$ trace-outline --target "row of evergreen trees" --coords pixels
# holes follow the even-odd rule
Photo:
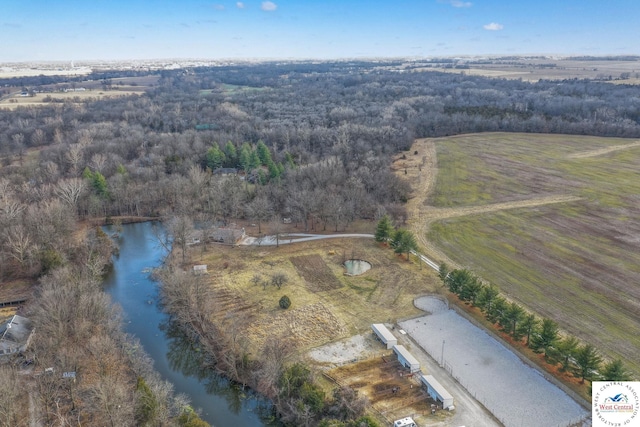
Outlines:
[[[540,319],[532,313],[528,313],[524,308],[515,302],[508,302],[492,284],[486,285],[482,280],[466,269],[450,270],[444,262],[439,268],[439,277],[452,293],[456,294],[460,299],[480,309],[491,323],[497,323],[500,329],[512,337],[514,341],[522,343],[536,352],[543,352],[547,362],[553,365],[560,365],[561,372],[569,372],[583,382],[596,380],[609,381],[629,381],[631,377],[621,360],[617,359],[606,363],[593,345],[580,343],[576,337],[560,334],[558,324],[553,320],[546,318]]]
[[[284,162],[274,162],[270,149],[260,140],[255,147],[246,142],[239,149],[230,141],[221,149],[216,143],[208,149],[206,155],[206,165],[209,169],[214,170],[221,168],[234,168],[242,170],[249,174],[253,171],[258,171],[259,181],[266,181],[280,177],[284,171],[286,165],[292,168],[294,167],[294,162],[290,153],[285,153]],[[268,173],[264,173],[261,167],[266,167]],[[261,171],[263,176],[259,176]]]

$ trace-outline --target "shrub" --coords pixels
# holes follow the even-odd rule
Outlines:
[[[283,309],[288,309],[291,305],[291,301],[289,297],[285,295],[281,297],[281,298],[279,301],[279,306]]]

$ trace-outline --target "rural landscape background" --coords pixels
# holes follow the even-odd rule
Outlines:
[[[640,378],[640,178],[640,54],[637,50],[639,3],[629,0],[606,2],[397,1],[299,2],[293,0],[246,2],[147,1],[57,2],[6,0],[0,22],[0,267],[0,426],[270,426],[377,427],[411,416],[419,426],[537,427],[590,427],[591,383],[597,380],[627,381]],[[431,392],[371,332],[381,322],[419,360],[419,373],[433,375],[453,396],[453,406]],[[353,274],[352,263],[366,268]]]
[[[638,271],[637,171],[640,130],[637,58],[511,58],[469,59],[310,61],[220,64],[177,64],[152,61],[136,68],[101,64],[52,65],[38,73],[32,65],[17,67],[2,79],[1,107],[2,301],[22,301],[18,312],[34,320],[37,332],[26,355],[1,367],[8,384],[23,390],[2,402],[14,426],[39,420],[45,425],[77,419],[93,425],[115,421],[118,425],[201,422],[147,366],[134,361],[135,342],[126,336],[98,284],[117,244],[96,225],[161,220],[170,235],[165,247],[174,249],[158,273],[162,306],[207,355],[203,366],[257,391],[273,401],[275,418],[284,424],[347,422],[368,413],[370,426],[402,413],[402,407],[369,395],[372,407],[318,375],[323,368],[304,354],[325,344],[365,333],[373,322],[394,322],[421,314],[411,301],[422,294],[440,294],[466,313],[586,401],[589,381],[603,374],[627,378],[638,377]],[[343,239],[270,247],[257,245],[269,234],[285,239],[291,233],[379,233],[386,217],[389,225],[416,239],[413,244],[395,243],[393,231],[386,230],[398,255],[371,239]],[[473,297],[455,296],[456,286],[441,269],[470,272],[483,280]],[[490,284],[508,305],[488,323],[480,311],[490,312],[477,292]],[[360,278],[341,275],[343,260],[365,259],[375,267]],[[78,373],[75,383],[37,374],[47,367]],[[542,347],[531,344],[542,340],[542,320],[558,325],[557,335]],[[412,248],[436,261],[441,271],[433,271],[406,252]],[[595,353],[586,372],[576,357],[585,348]],[[238,246],[234,229],[254,238],[254,245]],[[208,265],[208,276],[185,274],[195,264]],[[529,331],[514,327],[531,315]],[[7,318],[17,311],[12,305],[2,310]],[[437,423],[452,423],[459,418],[440,417]],[[281,382],[293,374],[297,387]],[[523,310],[513,321],[509,309]],[[286,294],[290,307],[277,303]],[[16,374],[26,367],[33,376]]]

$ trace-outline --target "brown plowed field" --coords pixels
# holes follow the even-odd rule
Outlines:
[[[324,291],[340,288],[342,285],[322,258],[317,254],[303,256],[291,257],[290,260],[295,267],[297,271],[304,279],[309,289],[315,292]]]

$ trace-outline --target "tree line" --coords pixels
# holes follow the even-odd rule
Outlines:
[[[535,314],[527,312],[522,306],[515,302],[509,301],[491,284],[487,284],[467,269],[456,269],[450,270],[446,264],[442,263],[439,270],[439,276],[445,286],[462,301],[478,308],[489,322],[496,325],[502,332],[510,336],[516,344],[524,345],[537,353],[543,353],[546,362],[553,366],[559,366],[561,372],[567,372],[580,379],[581,383],[596,381],[628,381],[632,378],[620,359],[605,361],[594,346],[588,343],[581,343],[576,337],[561,333],[556,322],[548,318],[539,319]]]

